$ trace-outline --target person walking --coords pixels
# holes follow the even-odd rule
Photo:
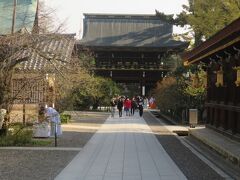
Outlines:
[[[127,97],[125,101],[124,102],[124,108],[126,112],[126,116],[130,116],[131,102],[131,100]]]
[[[141,118],[143,114],[143,107],[144,103],[143,98],[139,96],[138,98],[138,102],[139,114]]]
[[[131,115],[134,115],[135,111],[135,110],[137,107],[137,103],[135,97],[133,97],[131,103]]]
[[[119,117],[122,117],[123,101],[122,97],[119,97],[118,101],[117,102],[117,106],[119,113]]]
[[[110,103],[111,107],[111,117],[114,117],[115,112],[116,100],[115,98],[112,98]]]

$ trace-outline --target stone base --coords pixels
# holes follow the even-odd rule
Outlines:
[[[35,124],[33,127],[33,137],[44,138],[49,137],[50,135],[50,129],[47,123],[38,123],[40,124]]]
[[[207,128],[197,128],[193,129],[189,129],[189,135],[192,136],[200,141],[209,147],[217,153],[235,165],[238,165],[236,166],[240,167],[240,144],[239,142],[229,138],[211,129]]]

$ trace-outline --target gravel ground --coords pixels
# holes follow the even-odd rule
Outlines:
[[[74,151],[45,151],[13,150],[0,150],[0,179],[3,180],[52,180],[74,157],[78,152]]]
[[[78,151],[60,150],[9,150],[0,150],[0,180],[51,180],[74,158]],[[109,115],[105,113],[91,113],[89,116],[87,112],[83,114],[80,113],[73,116],[73,121],[67,125],[63,125],[63,134],[58,140],[58,147],[83,147],[92,136],[104,122]],[[54,145],[53,142],[49,147]]]
[[[98,129],[105,121],[109,115],[110,114],[104,113],[102,113],[98,112],[89,114],[87,113],[82,113],[76,112],[78,113],[71,113],[72,115],[72,119],[71,123],[62,125],[63,133],[63,135],[58,138],[58,147],[83,147],[86,143]],[[54,140],[53,143],[49,146],[54,146]]]
[[[159,122],[148,113],[146,112],[143,117],[147,123],[154,133],[156,133],[156,136],[158,140],[164,148],[165,150],[184,174],[189,180],[219,180],[224,179],[213,170],[206,164],[195,155],[186,147],[173,135],[171,135],[167,129],[160,125],[159,126]]]

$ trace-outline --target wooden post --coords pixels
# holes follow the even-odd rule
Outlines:
[[[139,95],[142,95],[142,78],[140,78],[139,85]]]
[[[145,96],[145,78],[146,74],[144,70],[142,73],[141,89],[141,95],[144,96]]]
[[[58,123],[54,122],[54,125],[55,129],[54,127],[55,133],[54,132],[55,139],[54,137],[55,141],[55,147],[57,147],[57,124]]]
[[[25,100],[24,98],[23,103],[23,125],[27,124],[26,123],[26,103],[25,105],[26,101],[25,103],[26,98]]]
[[[14,2],[13,6],[13,10],[12,23],[12,27],[11,34],[13,34],[15,30],[15,26],[16,14],[16,10],[17,0],[12,0],[14,1],[13,4]]]

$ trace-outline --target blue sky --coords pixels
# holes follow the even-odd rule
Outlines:
[[[82,25],[83,13],[100,13],[123,14],[155,14],[155,10],[169,14],[175,14],[181,12],[183,4],[187,4],[189,0],[117,0],[119,1],[113,0],[44,0],[46,5],[56,10],[57,17],[60,23],[61,22],[65,21],[66,28],[66,32],[70,33],[74,33],[81,34],[82,30]],[[173,32],[178,33],[182,31],[175,27]]]

